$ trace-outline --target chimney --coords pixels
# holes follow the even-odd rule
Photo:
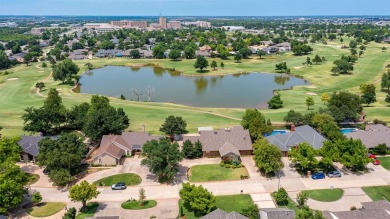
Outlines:
[[[145,132],[145,125],[143,124],[141,125],[142,129],[142,132]]]
[[[293,124],[291,124],[290,131],[293,132],[295,131],[295,125]]]

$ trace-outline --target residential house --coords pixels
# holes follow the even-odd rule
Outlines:
[[[390,37],[386,38],[385,39],[384,37],[383,42],[387,43],[390,43]]]
[[[100,145],[95,154],[92,158],[91,163],[97,165],[111,166],[120,164],[122,157],[131,155],[138,154],[142,151],[142,146],[148,141],[157,140],[161,137],[158,136],[152,136],[148,133],[144,132],[124,132],[120,135],[103,135]]]
[[[252,155],[253,151],[251,139],[248,130],[246,130],[241,126],[234,126],[236,127],[222,129],[218,130],[208,130],[200,131],[198,135],[183,135],[183,141],[188,140],[195,142],[199,140],[202,145],[203,157],[220,157],[225,160],[231,160],[239,157],[245,155]]]
[[[260,44],[266,46],[267,47],[272,46],[275,44],[271,41],[261,41]]]
[[[295,217],[295,212],[292,210],[285,208],[261,208],[259,212],[259,215],[261,219],[294,219]]]
[[[15,60],[22,63],[24,62],[24,57],[26,54],[27,53],[22,53],[24,52],[20,53],[14,54],[8,57],[8,59],[12,61]]]
[[[278,50],[280,52],[287,52],[291,51],[291,44],[287,42],[282,42],[284,43],[276,44],[275,46]]]
[[[119,43],[119,39],[115,38],[110,40],[113,44],[118,45]]]
[[[234,211],[228,213],[218,208],[219,209],[217,209],[202,217],[199,219],[249,219],[249,218],[238,213]]]
[[[211,47],[209,45],[205,45],[201,47],[199,47],[199,51],[206,51],[210,52],[211,51]]]
[[[335,212],[325,211],[323,212],[323,216],[327,219],[389,219],[390,217],[390,203],[384,200],[380,201],[366,202],[361,203],[362,205],[362,209],[358,210],[349,211]]]
[[[268,54],[274,54],[278,52],[279,51],[278,48],[277,48],[273,46],[265,48],[262,50],[264,51]]]
[[[307,125],[296,127],[292,127],[292,131],[284,134],[279,134],[268,136],[266,138],[270,143],[278,147],[281,151],[283,155],[284,156],[288,156],[288,152],[291,148],[296,146],[301,143],[305,142],[312,146],[315,149],[319,149],[323,146],[323,142],[327,139],[324,137],[314,129]]]
[[[146,58],[152,58],[153,56],[153,51],[149,50],[143,50],[139,49],[140,55],[141,57]]]
[[[21,151],[20,156],[21,161],[26,162],[31,162],[29,161],[35,162],[37,157],[39,153],[39,148],[38,144],[41,140],[45,138],[44,136],[27,136],[23,135],[18,143],[22,149],[22,153]],[[51,139],[54,140],[58,139],[58,137],[56,136],[52,136]]]
[[[362,142],[368,149],[373,148],[379,145],[380,144],[386,144],[389,148],[390,146],[390,128],[381,124],[378,124],[374,125],[367,125],[365,131],[358,131],[344,134],[347,138],[358,139],[362,141]]]
[[[205,58],[210,57],[211,57],[211,53],[209,51],[205,51],[197,50],[195,53],[197,57],[198,55],[200,56],[207,57]]]
[[[48,47],[50,44],[50,40],[42,40],[39,44],[40,47]]]

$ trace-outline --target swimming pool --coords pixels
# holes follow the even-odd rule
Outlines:
[[[356,132],[357,130],[357,128],[343,128],[339,130],[341,131],[340,132],[343,134],[351,133],[352,132]]]

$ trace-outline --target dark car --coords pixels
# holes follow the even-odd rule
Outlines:
[[[332,178],[333,177],[341,177],[341,175],[342,177],[341,172],[337,171],[332,171],[328,173],[328,177]]]
[[[320,179],[324,179],[325,178],[325,174],[322,172],[317,172],[313,174],[312,174],[311,178],[315,180]]]
[[[111,186],[112,190],[122,190],[126,189],[126,186],[124,182],[119,182],[115,184],[114,184]]]

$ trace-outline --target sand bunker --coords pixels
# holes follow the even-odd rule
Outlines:
[[[17,79],[19,78],[11,78],[7,79],[7,81],[19,80]]]
[[[310,92],[309,92],[305,93],[310,96],[316,96],[318,94]]]
[[[310,85],[312,86],[307,86],[307,88],[312,89],[318,88],[315,86]]]

